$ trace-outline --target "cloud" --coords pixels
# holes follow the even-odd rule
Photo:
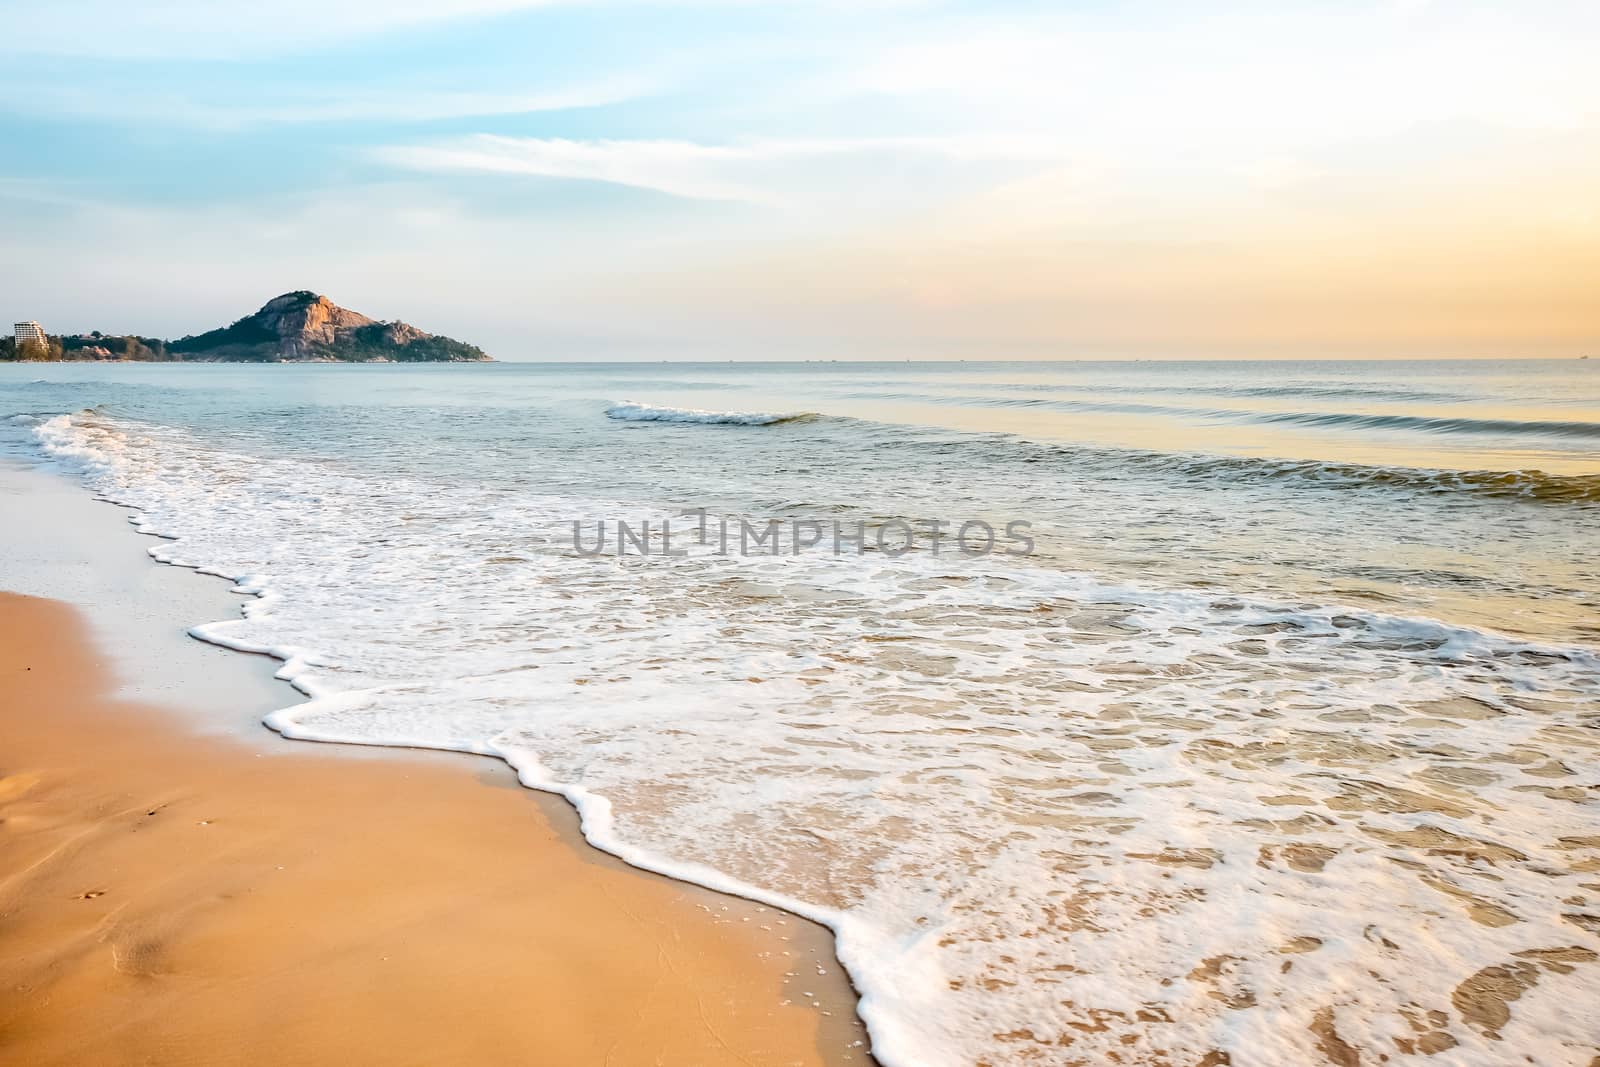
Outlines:
[[[0,16],[11,30],[0,37],[0,53],[141,58],[234,56],[325,47],[329,42],[375,32],[456,19],[489,16],[577,0],[340,0],[334,4],[319,0],[117,0],[0,0]]]
[[[1469,0],[1447,5],[1395,0],[1338,5],[1137,5],[1113,18],[1098,9],[1064,8],[1008,19],[973,17],[930,21],[830,78],[831,91],[846,98],[892,100],[958,121],[998,115],[1013,129],[1071,129],[1078,138],[1108,149],[1150,156],[1223,156],[1267,146],[1323,144],[1431,123],[1467,121],[1530,129],[1582,129],[1600,117],[1600,85],[1589,53],[1600,28],[1600,5],[1551,0],[1508,6]]]
[[[669,0],[335,0],[0,0],[0,24],[8,29],[0,38],[0,56],[21,54],[137,58],[220,58],[315,51],[336,42],[370,34],[543,8],[586,8],[599,7],[655,9],[658,14],[685,6]],[[693,7],[729,9],[790,6],[849,13],[868,7],[888,9],[917,6],[925,0],[695,0]]]
[[[622,103],[648,94],[655,85],[642,75],[567,87],[536,90],[433,91],[406,86],[257,89],[246,97],[231,88],[206,93],[172,92],[141,84],[95,86],[0,86],[0,98],[13,113],[59,118],[90,118],[219,129],[234,129],[260,125],[331,122],[417,122],[580,109]]]
[[[484,134],[440,143],[383,147],[374,152],[378,161],[414,171],[519,175],[593,181],[651,190],[686,199],[782,206],[828,195],[830,190],[860,193],[864,186],[852,183],[851,172],[874,160],[880,180],[884,159],[896,157],[962,163],[1032,162],[1060,158],[1065,148],[1054,139],[1025,136],[983,135],[866,138],[764,139],[717,145],[677,140],[573,140],[557,138],[518,138]]]

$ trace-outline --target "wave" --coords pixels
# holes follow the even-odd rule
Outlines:
[[[1195,397],[1212,396],[1267,399],[1286,398],[1349,400],[1369,400],[1383,402],[1469,403],[1482,399],[1469,393],[1426,389],[1359,385],[1355,383],[1290,383],[1267,385],[1232,385],[1217,383],[1166,385],[1143,382],[1131,386],[1097,382],[1077,384],[1069,382],[987,384],[983,387],[1015,392],[1112,394],[1117,395],[1165,395]]]
[[[1600,423],[1582,421],[1497,419],[1456,416],[1440,417],[1394,414],[1360,413],[1285,412],[1281,413],[1251,413],[1247,417],[1255,421],[1344,428],[1413,430],[1434,434],[1450,433],[1532,435],[1559,437],[1600,437]]]
[[[1371,466],[1313,461],[1269,460],[1247,457],[1213,457],[1189,458],[1168,456],[1163,458],[1191,472],[1234,473],[1272,479],[1300,479],[1334,488],[1396,488],[1424,494],[1468,494],[1492,498],[1521,499],[1545,503],[1600,502],[1600,475],[1556,475],[1537,470],[1450,470]]]
[[[719,411],[651,405],[632,401],[623,401],[606,409],[605,414],[609,418],[621,421],[666,422],[696,424],[763,426],[812,420],[818,416],[812,412],[786,413]]]
[[[1080,469],[1093,468],[1102,473],[1146,472],[1192,479],[1213,479],[1239,483],[1265,481],[1304,482],[1307,486],[1341,490],[1400,490],[1422,495],[1461,495],[1491,499],[1520,500],[1551,504],[1600,504],[1600,474],[1559,475],[1537,470],[1458,470],[1366,465],[1340,462],[1194,454],[1066,446],[1046,446],[1018,440],[1028,451],[1022,462],[1033,463],[1062,461]]]
[[[1222,488],[1272,483],[1315,490],[1399,492],[1428,497],[1440,496],[1584,506],[1600,505],[1600,473],[1557,474],[1535,468],[1505,469],[1459,469],[1368,464],[1344,461],[1160,450],[1048,441],[1016,434],[963,431],[930,431],[926,428],[830,417],[830,423],[850,424],[864,432],[888,435],[910,434],[910,439],[883,442],[932,456],[947,455],[960,462],[968,463],[975,449],[985,459],[1004,457],[1007,462],[1028,465],[1060,466],[1095,478],[1116,481],[1138,477],[1189,484],[1210,483]]]
[[[1081,443],[1052,442],[1018,434],[957,431],[928,438],[926,428],[904,424],[829,417],[830,422],[887,432],[913,432],[918,448],[934,452],[979,446],[989,456],[1004,453],[1023,464],[1065,464],[1100,477],[1121,478],[1131,474],[1244,484],[1271,481],[1342,490],[1398,490],[1420,495],[1451,495],[1557,504],[1600,504],[1600,473],[1556,474],[1536,468],[1464,469],[1368,464],[1347,461],[1156,450]],[[1200,414],[1273,422],[1299,422],[1372,428],[1385,426],[1441,433],[1520,433],[1575,437],[1600,437],[1600,423],[1569,421],[1530,421],[1323,413],[1251,413],[1214,411]],[[1099,404],[1036,400],[970,400],[958,402],[1003,406],[1070,408],[1077,410],[1174,413],[1176,409],[1126,404]],[[936,400],[931,397],[900,396],[904,399]]]
[[[1504,419],[1463,416],[1427,416],[1394,413],[1250,410],[1233,408],[1199,407],[1130,401],[970,395],[936,395],[903,392],[853,393],[851,398],[959,406],[1060,412],[1141,415],[1247,423],[1282,424],[1350,430],[1402,430],[1437,435],[1457,434],[1535,436],[1554,438],[1600,438],[1600,423],[1575,420]],[[1253,395],[1274,395],[1262,389]]]

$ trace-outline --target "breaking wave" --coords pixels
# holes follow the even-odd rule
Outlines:
[[[1241,456],[1193,455],[1128,450],[1063,448],[1050,449],[1075,464],[1098,463],[1127,470],[1161,471],[1196,478],[1254,481],[1262,479],[1292,481],[1342,490],[1393,489],[1424,495],[1462,495],[1500,499],[1518,499],[1546,504],[1600,503],[1600,475],[1559,475],[1537,470],[1449,470]],[[1039,462],[1047,457],[1039,456],[1026,461]]]
[[[720,411],[660,406],[630,401],[623,401],[606,409],[605,413],[608,418],[621,421],[662,422],[701,424],[763,426],[811,420],[817,417],[812,412],[787,413]]]

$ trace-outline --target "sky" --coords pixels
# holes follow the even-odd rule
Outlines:
[[[948,359],[1534,357],[1600,354],[1600,3],[1551,0],[1336,0],[1245,3],[913,0],[449,0],[141,0],[0,0],[0,317],[39,319],[52,333],[103,330],[174,338],[238,319],[282,291],[313,288],[345,306],[478,343],[500,359]]]

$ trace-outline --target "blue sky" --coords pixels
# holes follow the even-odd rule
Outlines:
[[[348,306],[476,341],[503,358],[810,358],[1577,354],[1600,344],[1600,79],[1594,61],[1600,6],[1576,3],[1381,2],[1236,4],[856,2],[530,3],[508,0],[207,3],[0,2],[0,133],[7,148],[0,166],[0,314],[37,318],[53,330],[125,329],[172,337],[233,319],[287,288],[313,288]]]

